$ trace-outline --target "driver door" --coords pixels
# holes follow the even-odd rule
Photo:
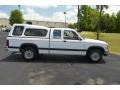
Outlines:
[[[86,51],[85,49],[84,51],[84,42],[83,42],[81,38],[80,40],[80,38],[77,33],[78,32],[76,32],[72,30],[63,30],[63,41],[61,47],[61,49],[64,51],[61,53],[69,55],[85,55]]]

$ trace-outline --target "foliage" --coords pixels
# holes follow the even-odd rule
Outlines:
[[[120,33],[120,10],[115,16],[114,12],[112,15],[108,15],[110,14],[104,12],[103,9],[104,7],[105,9],[109,7],[106,5],[102,5],[102,8],[101,5],[97,5],[96,7],[97,9],[89,7],[91,6],[86,5],[82,5],[80,9],[80,25],[79,23],[80,27],[80,30],[85,31],[93,31],[91,32],[96,31],[99,29],[99,32],[114,33]],[[76,24],[71,24],[70,23],[69,28],[77,28],[77,24],[75,23]],[[101,15],[100,16],[100,11],[101,7],[102,9]],[[100,23],[99,21],[100,19]],[[99,28],[98,26],[99,24]]]
[[[120,33],[120,11],[119,11],[116,16],[116,32]]]
[[[101,31],[109,33],[110,31],[111,33],[116,31],[116,17],[114,13],[110,16],[108,15],[110,14],[106,14],[102,15],[101,20]]]
[[[96,5],[96,8],[99,12],[99,16],[97,26],[97,35],[96,39],[99,39],[99,33],[101,30],[101,25],[100,27],[101,23],[101,18],[103,11],[104,7],[106,10],[108,7],[108,5]]]
[[[80,30],[85,31],[95,31],[98,19],[99,13],[96,9],[94,9],[87,5],[82,5],[80,11],[79,16],[80,14],[80,23],[78,25],[80,25]],[[78,23],[73,23],[75,24],[69,24],[69,28],[77,28],[77,24]]]
[[[81,5],[80,14],[80,22],[81,30],[86,31],[95,31],[96,25],[98,20],[98,16],[99,14],[97,10],[93,9],[89,6],[87,5],[83,5],[82,7]]]
[[[20,24],[18,23],[23,23],[24,20],[21,12],[19,12],[21,11],[16,9],[12,11],[11,12],[9,20],[11,26],[12,25],[14,24],[17,23]]]
[[[76,29],[77,27],[77,23],[72,23],[74,24],[71,23],[67,26],[72,29]]]

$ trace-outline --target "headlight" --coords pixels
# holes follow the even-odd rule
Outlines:
[[[109,49],[108,45],[105,47],[106,51],[109,51]]]

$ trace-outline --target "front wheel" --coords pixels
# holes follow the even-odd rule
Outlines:
[[[100,62],[101,61],[103,56],[102,55],[102,51],[98,49],[94,49],[90,51],[89,51],[87,56],[89,57],[90,61],[95,62]]]

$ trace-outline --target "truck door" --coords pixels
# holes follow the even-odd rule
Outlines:
[[[75,55],[85,55],[86,54],[86,50],[84,50],[84,43],[82,39],[81,39],[77,33],[78,32],[76,32],[73,30],[64,30],[63,33],[63,40],[61,45],[62,53],[62,54]]]
[[[62,49],[62,41],[63,43],[62,36],[62,31],[57,29],[58,30],[54,29],[51,29],[50,43],[50,49],[49,47],[50,53],[51,54],[62,54],[61,47]]]

